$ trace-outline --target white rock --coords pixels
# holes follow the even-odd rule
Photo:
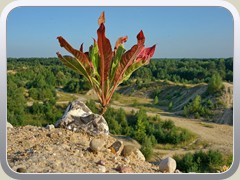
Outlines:
[[[48,125],[45,127],[50,130],[55,129],[55,126],[52,124]]]
[[[145,157],[139,149],[135,150],[137,151],[134,151],[135,156],[136,154],[137,159],[144,161],[145,161]]]
[[[93,114],[89,108],[80,100],[82,99],[79,99],[74,101],[69,105],[65,111],[64,115],[55,123],[55,127],[60,127],[68,129],[77,132],[82,130],[91,134],[97,135],[101,134],[105,134],[108,135],[109,133],[109,128],[107,123],[103,116],[102,116],[98,114]]]
[[[106,171],[106,167],[101,165],[98,165],[99,172],[105,173]]]
[[[179,170],[177,169],[173,172],[176,173],[183,173]]]
[[[13,128],[12,123],[11,125],[8,121],[7,123],[7,128]]]
[[[169,157],[166,158],[161,161],[160,160],[159,169],[160,171],[166,173],[174,173],[174,172],[176,169],[176,162],[173,158]]]

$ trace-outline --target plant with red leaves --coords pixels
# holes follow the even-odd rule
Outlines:
[[[109,39],[105,35],[105,15],[103,11],[98,20],[99,27],[97,31],[98,38],[96,42],[95,38],[93,45],[89,47],[89,52],[83,52],[83,45],[82,43],[79,50],[74,49],[62,36],[57,37],[61,47],[63,47],[70,53],[74,56],[62,56],[58,51],[57,53],[58,57],[64,64],[85,77],[89,82],[98,96],[101,106],[101,115],[106,111],[106,108],[110,101],[112,96],[118,85],[125,81],[130,77],[133,72],[142,66],[148,64],[155,51],[156,44],[149,48],[145,48],[144,44],[145,42],[145,38],[142,30],[137,36],[137,43],[130,50],[126,51],[124,48],[123,43],[127,42],[128,36],[121,37],[117,40],[113,51]]]

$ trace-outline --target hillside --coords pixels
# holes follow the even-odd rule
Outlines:
[[[158,81],[158,82],[145,83],[140,86],[135,84],[126,86],[119,88],[118,92],[121,94],[134,97],[140,98],[144,98],[153,99],[156,95],[159,99],[159,103],[154,107],[167,112],[171,112],[172,114],[179,115],[183,116],[183,110],[185,106],[192,102],[197,95],[201,96],[203,104],[209,101],[217,106],[212,110],[212,118],[206,119],[211,121],[223,124],[228,124],[233,125],[233,115],[232,117],[233,111],[232,112],[233,104],[233,85],[229,83],[223,83],[224,87],[220,95],[211,95],[207,94],[208,85],[204,83],[193,85],[194,84],[188,85],[178,83]],[[173,103],[170,111],[169,107],[169,103]]]

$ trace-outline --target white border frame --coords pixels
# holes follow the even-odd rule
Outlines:
[[[235,119],[240,118],[240,111],[235,111],[240,108],[240,90],[240,77],[236,74],[238,69],[240,72],[240,20],[238,12],[232,4],[222,0],[203,0],[199,1],[187,0],[170,0],[166,1],[160,0],[159,1],[153,0],[149,0],[145,1],[141,0],[135,2],[127,0],[122,0],[117,2],[109,0],[96,0],[78,1],[70,0],[66,1],[62,0],[55,1],[35,0],[19,0],[11,3],[4,8],[0,18],[0,60],[0,71],[2,75],[0,82],[0,88],[2,91],[0,95],[1,102],[0,103],[0,117],[4,117],[1,123],[1,129],[0,134],[4,139],[3,143],[0,144],[0,158],[3,169],[10,177],[19,179],[42,179],[46,177],[56,179],[63,178],[78,179],[82,177],[88,179],[99,178],[108,179],[117,178],[122,179],[123,175],[113,174],[98,174],[92,173],[88,174],[84,173],[79,173],[65,174],[67,173],[53,174],[45,173],[39,174],[35,173],[27,174],[20,174],[15,172],[8,166],[6,148],[6,120],[7,106],[6,108],[7,100],[7,65],[6,32],[6,23],[8,15],[14,8],[22,6],[26,7],[35,6],[56,6],[60,7],[69,6],[79,6],[83,7],[88,6],[112,6],[110,7],[119,6],[135,6],[139,7],[164,6],[172,7],[176,6],[181,7],[187,7],[206,6],[215,7],[217,6],[225,8],[232,14],[234,21],[234,53],[233,57],[234,63],[233,80],[234,98],[233,102],[234,106],[233,111],[233,137],[234,141],[233,148],[234,161],[230,169],[222,174],[217,173],[177,174],[161,174],[157,173],[149,174],[123,174],[129,178],[143,178],[158,179],[160,178],[171,179],[175,178],[180,179],[201,179],[205,178],[216,179],[223,179],[230,177],[237,169],[239,165],[240,154],[236,154],[235,152],[240,149],[240,144],[237,142],[236,137],[240,137],[240,121],[235,121]]]

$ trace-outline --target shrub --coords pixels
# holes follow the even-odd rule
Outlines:
[[[148,137],[144,137],[142,145],[140,150],[143,154],[145,156],[146,160],[148,160],[152,157],[153,153],[153,149],[151,139]]]
[[[188,153],[182,156],[178,155],[177,157],[176,154],[173,158],[175,159],[177,163],[177,167],[180,171],[185,172],[197,172],[204,173],[206,172],[215,173],[222,169],[223,166],[225,165],[230,166],[231,162],[231,157],[226,157],[224,158],[223,154],[217,150],[210,150],[206,152],[200,151],[194,153]]]
[[[157,105],[159,102],[158,96],[155,96],[154,100],[154,104]]]
[[[211,94],[218,92],[220,92],[223,86],[222,78],[221,77],[218,73],[214,73],[211,78],[208,84],[208,92]]]

